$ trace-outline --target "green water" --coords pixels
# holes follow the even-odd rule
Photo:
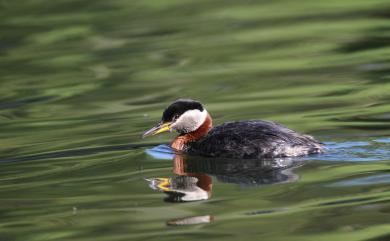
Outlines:
[[[0,7],[0,240],[111,240],[269,240],[273,241],[352,240],[386,241],[390,239],[390,187],[390,4],[388,0],[268,1],[202,1],[180,0],[152,1],[64,1],[33,0],[29,1],[12,1],[2,0]],[[169,142],[174,134],[142,139],[141,134],[159,120],[162,110],[172,101],[181,97],[190,97],[203,102],[217,124],[229,120],[264,119],[277,121],[299,131],[313,135],[328,145],[327,154],[307,158],[293,169],[288,169],[289,175],[264,177],[257,162],[229,163],[219,160],[188,160],[189,166],[212,178],[212,194],[207,200],[177,203],[163,201],[167,195],[150,188],[146,179],[161,177],[174,177],[172,157],[169,153],[162,157],[164,148],[155,146]],[[217,169],[205,168],[206,163],[217,165]],[[189,220],[199,220],[198,224],[187,225]]]

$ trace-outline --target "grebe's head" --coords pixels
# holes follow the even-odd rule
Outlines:
[[[176,131],[182,134],[189,133],[194,131],[198,129],[205,121],[208,115],[207,111],[200,102],[194,100],[188,99],[180,99],[175,101],[164,110],[161,121],[155,126],[143,134],[143,138],[144,137],[152,135],[156,135],[168,131]]]

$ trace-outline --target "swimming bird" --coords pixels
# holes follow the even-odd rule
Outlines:
[[[213,127],[211,116],[200,102],[190,99],[178,99],[169,105],[164,111],[160,122],[155,126],[143,134],[143,137],[154,135],[169,131],[175,131],[180,134],[171,142],[171,146],[174,150],[193,155],[201,156],[216,157],[239,159],[255,159],[298,156],[320,153],[324,152],[325,148],[322,143],[316,140],[311,136],[296,132],[282,125],[272,121],[258,120],[237,121],[227,122]]]

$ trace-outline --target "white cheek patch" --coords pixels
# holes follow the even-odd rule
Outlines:
[[[172,124],[171,128],[179,132],[186,133],[192,132],[196,130],[203,124],[207,117],[207,112],[205,109],[202,111],[195,109],[197,110],[190,110],[185,112],[176,120],[174,124]]]

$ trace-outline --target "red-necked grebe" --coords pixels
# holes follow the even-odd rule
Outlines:
[[[246,159],[252,159],[282,157],[299,156],[324,152],[325,147],[311,136],[298,133],[280,124],[270,121],[256,120],[227,122],[212,128],[212,118],[200,102],[188,99],[179,99],[167,107],[163,113],[161,121],[153,128],[145,132],[143,136],[147,136],[159,134],[168,131],[176,131],[181,134],[175,138],[171,143],[171,147],[176,150],[186,153],[201,156]]]

